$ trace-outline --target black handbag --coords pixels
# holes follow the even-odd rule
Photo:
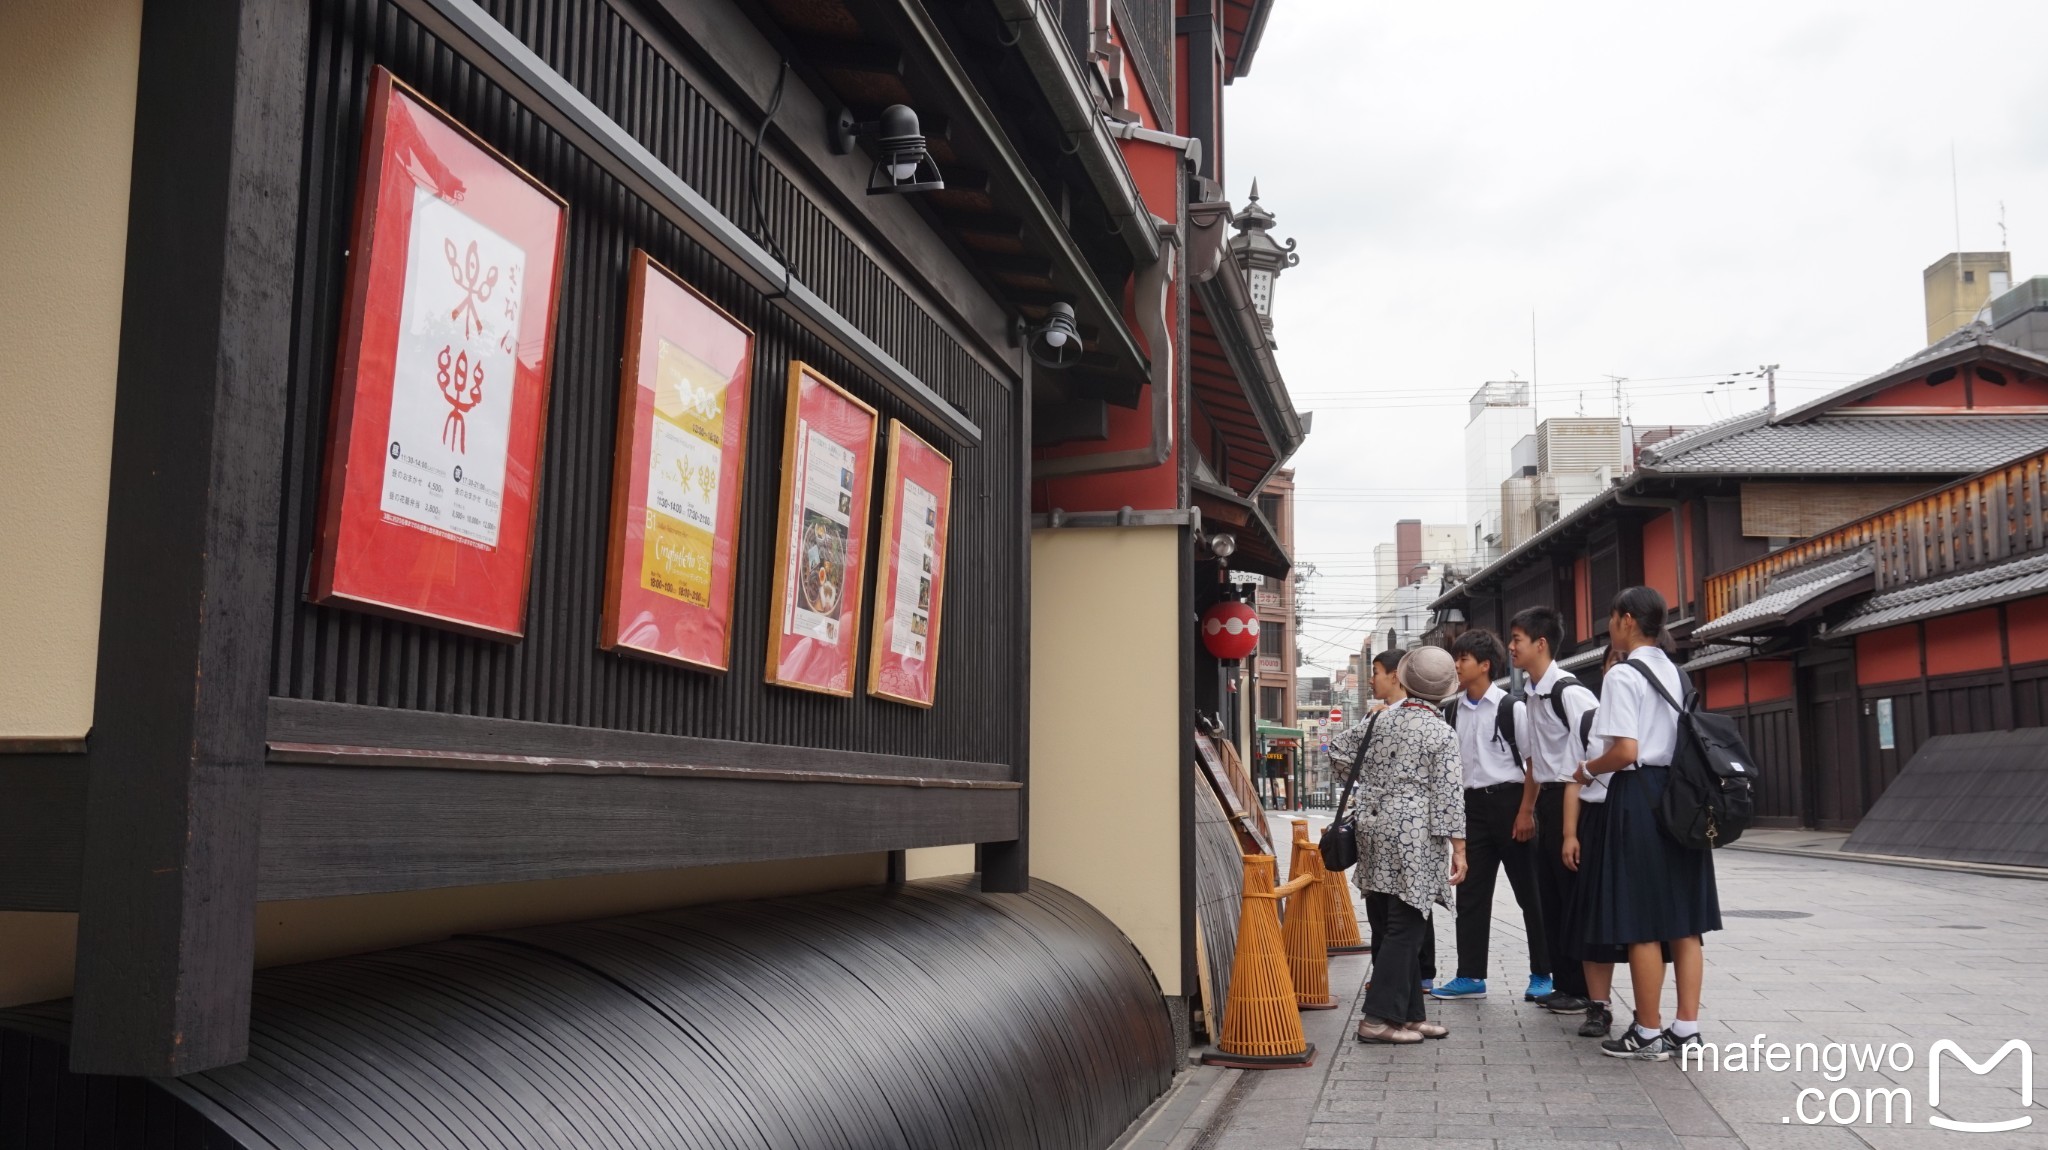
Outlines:
[[[1368,721],[1367,729],[1334,813],[1333,821],[1320,837],[1318,847],[1326,869],[1334,873],[1348,870],[1358,862],[1355,814],[1347,809],[1380,714],[1376,713]]]

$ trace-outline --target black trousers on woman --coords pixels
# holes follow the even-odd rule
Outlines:
[[[1395,1023],[1425,1021],[1424,994],[1421,988],[1423,946],[1431,928],[1423,913],[1394,896],[1373,891],[1367,895],[1368,916],[1375,926],[1372,980],[1364,1001],[1365,1015]]]

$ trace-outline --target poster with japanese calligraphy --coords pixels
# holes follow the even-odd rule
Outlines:
[[[868,690],[874,696],[923,707],[933,705],[951,502],[952,465],[950,460],[898,421],[890,421],[886,476],[884,483],[881,562],[876,587]]]
[[[778,522],[776,575],[766,674],[768,683],[849,697],[853,694],[878,418],[876,411],[801,362],[792,362],[789,377]]]
[[[523,632],[566,209],[563,201],[380,67],[371,85],[338,365],[334,383],[311,599],[425,620],[458,630],[515,639]]]
[[[628,306],[615,453],[607,583],[600,645],[606,649],[722,672],[730,667],[733,591],[748,417],[754,334],[638,249],[629,268]]]

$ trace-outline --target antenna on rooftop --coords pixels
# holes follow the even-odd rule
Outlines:
[[[1999,203],[1999,212],[1998,223],[2001,239],[2001,250],[2009,251],[2009,240],[2006,221],[2006,206],[2002,199]]]

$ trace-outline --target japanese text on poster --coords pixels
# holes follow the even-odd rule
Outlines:
[[[520,292],[526,257],[523,250],[425,188],[415,188],[380,507],[384,514],[492,549],[498,543],[515,379]]]

